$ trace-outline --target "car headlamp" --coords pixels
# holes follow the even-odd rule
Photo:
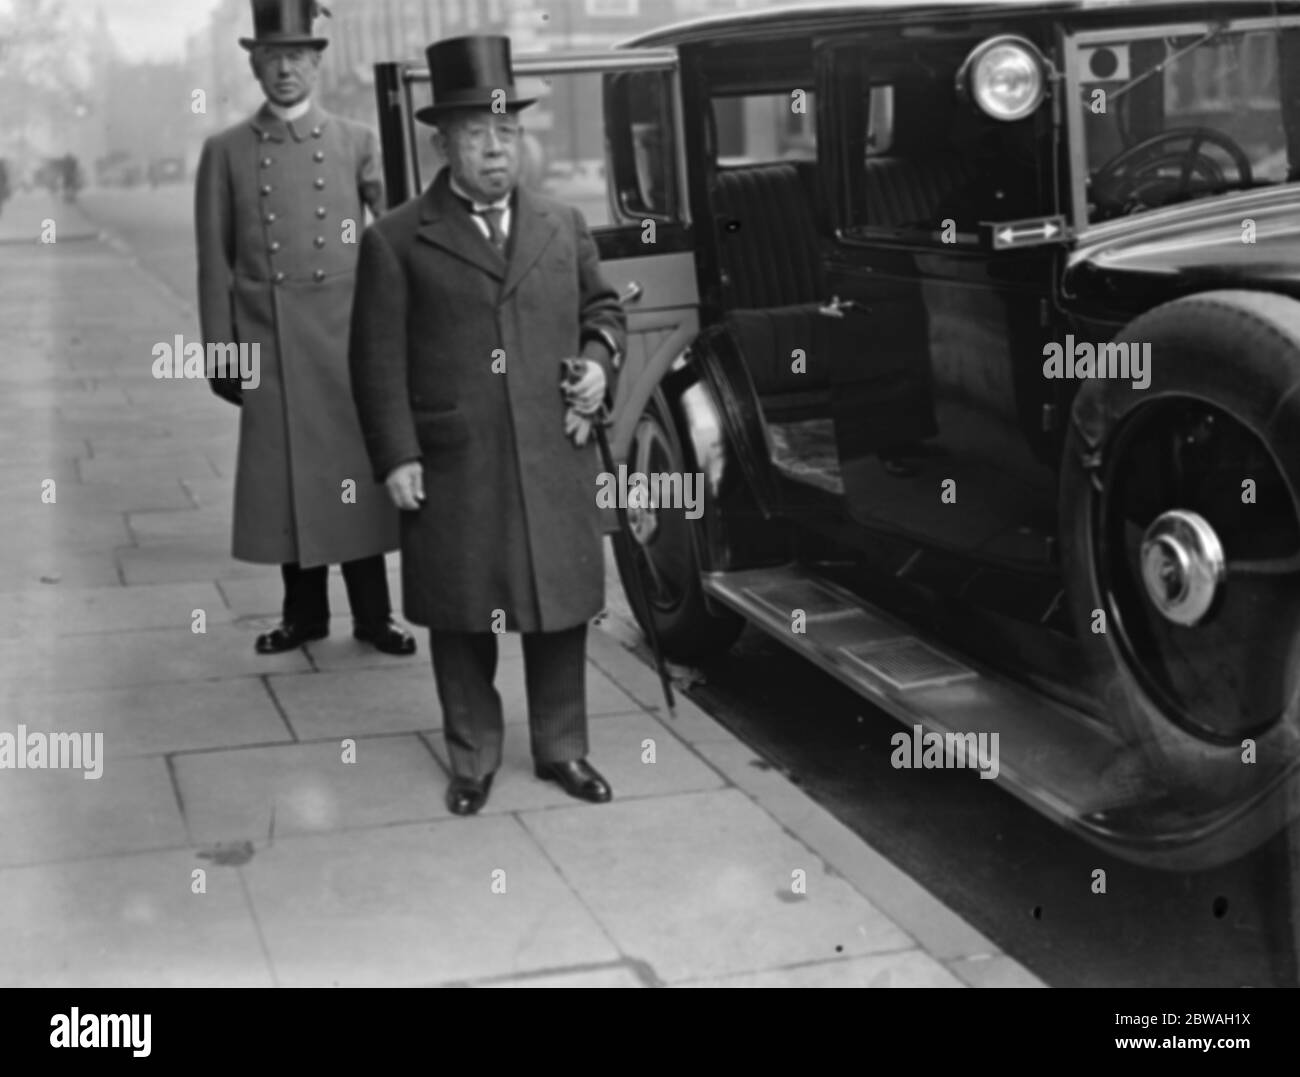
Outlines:
[[[958,90],[968,96],[987,116],[1004,121],[1016,121],[1031,115],[1045,97],[1047,82],[1045,61],[1034,45],[1022,37],[1000,36],[984,41],[968,55],[957,75]]]

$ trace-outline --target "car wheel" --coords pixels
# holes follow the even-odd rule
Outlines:
[[[682,506],[654,506],[627,510],[632,537],[631,550],[620,532],[614,536],[614,549],[620,577],[638,622],[646,629],[646,616],[651,616],[665,655],[679,660],[692,661],[725,651],[736,641],[746,622],[731,611],[712,612],[705,602],[694,530],[703,526],[703,519],[691,520]],[[662,393],[656,389],[634,429],[628,456],[629,473],[647,475],[667,473],[685,474],[688,465]],[[637,576],[642,582],[649,606],[648,615],[635,598]]]
[[[1294,758],[1300,700],[1300,503],[1300,304],[1282,296],[1235,291],[1207,293],[1174,301],[1138,318],[1115,341],[1150,348],[1149,388],[1134,388],[1131,379],[1090,379],[1076,395],[1062,464],[1061,521],[1067,592],[1081,645],[1113,721],[1158,767],[1163,779],[1224,792],[1247,792],[1272,765]],[[1247,765],[1247,741],[1259,766]]]

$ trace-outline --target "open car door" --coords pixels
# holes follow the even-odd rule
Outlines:
[[[599,246],[605,276],[619,292],[629,320],[629,342],[620,375],[611,442],[617,458],[625,458],[636,421],[662,375],[699,332],[698,295],[687,205],[677,53],[673,50],[613,50],[596,53],[515,55],[512,65],[522,93],[540,100],[524,112],[523,185],[581,209]],[[430,71],[419,64],[383,63],[374,70],[389,208],[421,194],[442,164],[414,118],[415,111],[430,102]]]

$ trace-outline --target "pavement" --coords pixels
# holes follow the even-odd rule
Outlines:
[[[0,986],[388,985],[579,986],[1039,986],[1039,982],[684,697],[666,714],[655,674],[632,651],[615,617],[592,629],[589,650],[590,757],[615,788],[612,804],[583,805],[533,777],[528,760],[519,638],[505,636],[499,681],[509,721],[504,765],[481,816],[453,818],[442,803],[448,772],[425,637],[415,658],[388,658],[353,640],[340,578],[332,572],[332,636],[283,656],[255,656],[252,637],[278,619],[279,570],[233,561],[228,546],[237,414],[200,383],[152,378],[152,345],[198,336],[195,312],[74,206],[20,194],[0,212],[0,486],[6,506],[0,540],[0,732],[102,734],[102,776],[89,780],[80,769],[0,769]],[[55,243],[40,241],[47,220],[56,222]],[[399,559],[389,556],[395,595]]]

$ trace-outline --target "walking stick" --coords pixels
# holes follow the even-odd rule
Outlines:
[[[625,506],[616,499],[616,514],[629,565],[629,596],[641,617],[641,622],[649,640],[668,711],[675,716],[675,704],[671,683],[663,656],[646,585],[636,562],[636,542],[632,533]],[[604,404],[591,420],[604,469],[611,475],[617,474],[605,427],[613,423]],[[566,382],[576,376],[576,367],[565,361]]]

